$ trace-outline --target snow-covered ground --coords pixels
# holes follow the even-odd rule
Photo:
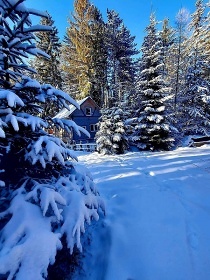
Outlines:
[[[130,152],[124,155],[116,156],[102,156],[95,153],[79,153],[79,161],[83,162],[90,170],[101,194],[105,199],[107,210],[107,215],[105,219],[105,225],[96,227],[86,262],[86,279],[91,280],[210,280],[210,146],[201,148],[180,148],[174,151],[155,153],[148,153]]]

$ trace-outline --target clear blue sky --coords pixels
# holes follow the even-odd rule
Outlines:
[[[157,20],[161,20],[167,17],[170,19],[171,25],[173,25],[175,20],[175,16],[179,9],[183,7],[188,9],[190,13],[194,12],[195,8],[195,0],[129,0],[94,0],[90,2],[97,6],[102,13],[106,20],[106,9],[113,9],[118,12],[120,16],[123,20],[128,29],[130,30],[132,35],[136,36],[136,42],[139,48],[142,42],[142,39],[145,35],[144,31],[149,22],[149,16],[151,11],[151,7],[156,14]],[[73,0],[26,0],[25,3],[26,6],[44,11],[47,10],[52,17],[55,22],[55,26],[58,28],[60,37],[62,40],[65,33],[66,27],[68,26],[67,19],[70,15],[73,10]]]

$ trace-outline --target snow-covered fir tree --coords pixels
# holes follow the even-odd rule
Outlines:
[[[210,112],[209,108],[210,100],[210,82],[209,78],[205,74],[206,70],[209,66],[208,56],[205,50],[205,46],[202,44],[203,30],[202,30],[205,20],[205,16],[204,14],[205,8],[204,4],[202,0],[196,0],[196,8],[195,12],[191,16],[192,19],[189,26],[192,32],[191,36],[188,40],[188,53],[189,65],[187,70],[186,79],[186,87],[183,94],[182,98],[182,102],[180,108],[182,112],[182,116],[181,120],[183,132],[186,134],[201,134],[208,135],[210,132]]]
[[[44,103],[49,102],[53,107],[54,102],[58,103],[59,108],[69,108],[70,103],[78,108],[77,103],[66,93],[48,84],[42,84],[21,73],[31,70],[25,62],[25,58],[31,55],[45,55],[43,51],[36,49],[34,32],[52,30],[48,26],[32,25],[30,15],[45,17],[48,15],[33,9],[27,9],[22,0],[0,0],[0,11],[1,15],[0,22],[0,113],[0,201],[0,275],[9,279],[41,280],[46,278],[48,266],[54,263],[57,251],[67,247],[71,254],[75,247],[82,251],[81,235],[85,230],[85,222],[90,223],[92,219],[99,219],[99,208],[104,209],[103,203],[97,191],[94,183],[88,171],[76,164],[76,158],[73,152],[67,148],[61,140],[51,135],[47,135],[46,129],[54,125],[68,130],[75,129],[78,134],[87,132],[72,121],[62,119],[40,118]]]
[[[169,122],[167,121],[165,107],[165,102],[170,92],[170,88],[166,86],[163,77],[163,67],[162,44],[156,30],[156,20],[154,14],[151,14],[150,19],[150,23],[146,29],[147,33],[142,46],[142,57],[140,61],[140,69],[141,69],[138,82],[139,96],[136,100],[138,107],[139,105],[139,98],[142,104],[142,108],[139,112],[139,115],[135,119],[135,133],[130,137],[131,143],[135,144],[139,149],[146,150],[151,150],[168,149],[172,146],[174,139],[170,135],[171,128]]]
[[[163,70],[162,68],[163,74],[163,78],[166,86],[171,88],[171,94],[172,95],[168,96],[168,100],[165,102],[166,110],[167,117],[171,123],[175,126],[177,126],[177,118],[174,113],[174,107],[175,99],[173,95],[174,93],[172,89],[171,81],[172,81],[174,73],[171,68],[172,68],[172,62],[176,61],[174,60],[176,56],[175,45],[176,40],[175,39],[175,30],[169,24],[169,19],[165,18],[162,23],[162,28],[159,33],[160,38],[162,46],[162,56]]]
[[[206,15],[204,23],[202,27],[202,33],[201,42],[200,42],[202,45],[204,50],[207,57],[207,61],[210,61],[210,31],[209,33],[210,27],[210,1],[208,1],[205,6],[206,10]],[[209,66],[207,70],[206,68],[206,75],[209,76],[210,76],[209,72],[210,74]]]
[[[114,107],[114,108],[102,110],[102,115],[101,119],[99,123],[99,129],[96,135],[97,151],[103,155],[108,154],[106,155],[113,154],[123,154],[128,148],[128,141],[126,136],[124,120],[124,114],[122,109],[120,108]]]

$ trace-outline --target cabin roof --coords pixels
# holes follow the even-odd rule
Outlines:
[[[63,118],[67,118],[77,109],[74,105],[70,105],[69,108],[69,110],[65,108],[64,108],[57,114],[56,115],[54,118],[58,118],[62,119]],[[76,101],[79,105],[80,106],[88,99],[90,98],[95,102],[89,95],[88,97],[86,97],[83,99],[78,101],[78,100]],[[97,107],[99,106],[95,103]]]

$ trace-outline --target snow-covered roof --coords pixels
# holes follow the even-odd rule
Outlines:
[[[67,118],[77,109],[74,105],[70,105],[69,108],[69,110],[65,108],[64,108],[53,118]],[[89,96],[87,97],[84,98],[84,99],[77,101],[76,101],[79,105],[80,107],[88,98],[92,98]]]

